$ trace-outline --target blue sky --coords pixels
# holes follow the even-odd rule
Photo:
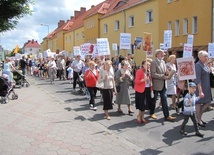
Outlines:
[[[2,45],[5,51],[6,50],[11,50],[11,51],[18,45],[20,48],[23,47],[24,43],[28,41],[33,39],[39,41],[37,42],[41,43],[43,38],[48,34],[48,27],[46,26],[41,26],[41,22],[42,23],[46,25],[49,25],[49,32],[53,31],[57,26],[59,20],[66,20],[70,19],[70,16],[74,15],[74,11],[76,10],[80,10],[80,7],[86,7],[87,11],[92,5],[96,5],[105,0],[50,0],[52,1],[46,0],[35,0],[35,5],[31,6],[34,11],[33,15],[29,15],[24,17],[20,19],[19,23],[14,30],[5,32],[0,34],[0,45]]]

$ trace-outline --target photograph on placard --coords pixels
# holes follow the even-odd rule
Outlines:
[[[194,79],[196,78],[195,65],[193,57],[190,57],[186,58],[178,58],[176,59],[177,63],[178,71],[178,76],[179,80],[185,80]]]
[[[134,43],[134,48],[137,49],[141,49],[142,42],[142,38],[140,37],[136,37]]]
[[[143,51],[147,52],[147,57],[152,57],[153,55],[153,51],[152,53],[153,47],[152,38],[152,34],[150,33],[144,32],[143,35]]]

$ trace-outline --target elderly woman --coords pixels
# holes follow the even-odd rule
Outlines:
[[[205,111],[209,106],[212,100],[212,96],[210,86],[210,70],[208,66],[207,67],[208,57],[208,53],[205,51],[199,51],[198,56],[199,60],[195,65],[196,74],[196,78],[195,83],[197,84],[197,88],[196,95],[199,96],[200,96],[200,98],[196,103],[196,115],[198,123],[199,126],[204,127],[205,127],[206,121],[205,123],[202,119],[202,116]]]
[[[168,63],[166,63],[166,66],[170,74],[171,78],[167,80],[167,89],[166,91],[167,95],[171,96],[172,101],[172,105],[171,107],[172,109],[176,109],[176,69],[177,71],[175,63],[176,61],[176,56],[174,55],[170,55],[168,58]]]
[[[96,68],[95,70],[95,63],[94,61],[90,61],[89,64],[89,68],[90,69],[86,70],[84,77],[87,89],[89,91],[90,95],[90,102],[89,100],[90,108],[91,109],[96,111],[97,109],[97,107],[95,105],[95,96],[96,88],[96,84],[98,80],[99,74],[97,70]]]
[[[138,109],[138,113],[137,120],[138,124],[144,123],[145,125],[147,122],[144,118],[144,114],[146,107],[145,109],[146,93],[145,89],[146,85],[148,79],[149,81],[149,75],[148,78],[146,74],[147,70],[146,71],[147,66],[146,61],[144,61],[142,62],[142,66],[141,68],[137,70],[135,80],[135,84],[134,88],[135,92],[135,97],[136,109]]]
[[[2,76],[4,74],[8,75],[8,81],[11,82],[12,82],[13,78],[12,73],[11,74],[12,69],[15,70],[15,66],[14,68],[11,62],[11,59],[10,58],[6,58],[6,59],[2,73]]]
[[[112,104],[113,96],[113,89],[115,93],[116,92],[114,78],[114,73],[115,72],[111,71],[112,63],[110,60],[107,60],[104,64],[103,68],[100,72],[100,75],[98,81],[99,83],[103,83],[104,84],[102,88],[103,105],[103,110],[105,111],[106,119],[109,120],[111,119],[109,115],[108,110],[114,109],[113,108]]]
[[[133,113],[132,109],[131,111],[131,107],[130,103],[131,105],[129,90],[129,86],[130,80],[133,80],[133,78],[128,68],[129,64],[128,61],[124,61],[124,59],[121,63],[121,69],[118,69],[116,73],[116,85],[118,85],[120,86],[120,90],[117,95],[116,98],[116,102],[118,105],[118,111],[119,113],[123,113],[123,111],[121,109],[121,104],[126,104],[128,107],[128,113],[130,116],[132,112]]]
[[[51,81],[51,84],[54,84],[54,81],[56,77],[57,71],[56,63],[55,60],[54,56],[51,56],[51,57],[48,63],[48,73],[50,77]]]

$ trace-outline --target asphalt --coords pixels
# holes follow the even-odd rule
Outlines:
[[[177,118],[175,122],[168,122],[164,121],[162,111],[157,108],[156,113],[159,119],[155,120],[150,119],[147,111],[145,116],[148,121],[147,125],[138,125],[136,121],[137,112],[134,106],[134,93],[131,89],[132,108],[135,112],[133,116],[128,115],[126,106],[121,107],[125,114],[117,114],[117,106],[114,104],[114,109],[110,111],[111,121],[105,119],[100,100],[99,93],[96,101],[97,111],[89,110],[88,99],[84,96],[79,95],[72,93],[72,85],[67,81],[56,81],[52,86],[49,80],[44,80],[40,78],[28,76],[27,79],[30,83],[30,87],[16,88],[15,90],[19,97],[17,100],[11,100],[6,104],[0,104],[0,154],[3,155],[19,154],[24,155],[32,155],[36,154],[41,155],[62,155],[66,154],[71,155],[135,155],[157,155],[161,154],[166,155],[170,154],[178,155],[182,154],[205,155],[210,155],[214,154],[213,142],[214,132],[214,116],[213,118],[214,111],[209,111],[204,114],[203,119],[207,121],[206,128],[200,128],[201,132],[206,135],[204,138],[196,137],[191,120],[188,123],[186,129],[188,135],[184,137],[179,132],[182,121],[182,115],[176,115],[174,110],[170,110],[170,113]]]

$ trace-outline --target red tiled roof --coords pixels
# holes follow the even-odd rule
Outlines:
[[[67,22],[65,23],[59,27],[58,27],[52,32],[48,35],[48,38],[55,38],[57,33],[61,31],[62,29],[63,31],[63,29],[67,24]]]
[[[100,18],[104,18],[111,15],[116,13],[127,9],[133,7],[142,3],[148,2],[150,0],[114,0],[114,4],[113,2],[112,4],[109,8],[105,15]]]
[[[28,42],[26,42],[23,48],[29,47],[30,48],[40,48],[40,44],[36,41],[32,40],[28,40]]]
[[[106,0],[102,2],[88,10],[79,14],[76,18],[71,18],[73,19],[69,20],[63,24],[59,27],[58,27],[52,32],[45,37],[48,38],[52,38],[56,37],[56,33],[60,32],[61,31],[72,31],[79,28],[84,26],[84,19],[88,18],[89,17],[98,13],[99,14],[103,14],[103,18],[107,16],[111,15],[125,9],[127,9],[136,5],[149,1],[150,0]]]
[[[101,3],[93,7],[77,17],[74,21],[74,22],[69,30],[70,31],[72,31],[79,28],[84,26],[84,19],[94,13],[97,13],[101,7],[104,2],[101,2]]]

